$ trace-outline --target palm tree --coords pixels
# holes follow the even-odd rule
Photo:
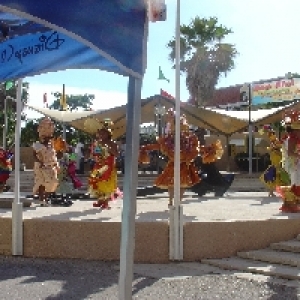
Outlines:
[[[214,91],[220,77],[226,74],[234,68],[234,59],[238,54],[234,45],[227,43],[222,43],[223,39],[233,31],[222,25],[218,25],[218,19],[214,17],[207,19],[196,16],[188,26],[184,25],[180,26],[180,42],[181,50],[180,57],[181,61],[180,66],[182,72],[186,73],[186,84],[189,91],[193,104],[200,106],[205,106],[212,99]],[[169,57],[173,63],[175,59],[175,39],[173,38],[167,45],[171,51]]]

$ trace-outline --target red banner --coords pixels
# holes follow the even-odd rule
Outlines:
[[[165,97],[169,99],[175,100],[175,96],[174,98],[172,95],[165,91],[161,89],[160,91],[160,95]]]

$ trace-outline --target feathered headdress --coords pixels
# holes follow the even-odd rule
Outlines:
[[[89,133],[92,134],[96,133],[99,128],[100,128],[101,124],[100,120],[98,118],[94,117],[90,118],[89,118],[84,121],[84,130]]]
[[[68,147],[67,143],[66,142],[62,137],[59,137],[53,140],[53,146],[55,150],[55,151],[60,152],[60,151],[62,152],[66,152],[66,151]]]
[[[107,118],[103,120],[99,120],[98,118],[94,117],[92,118],[88,118],[84,123],[84,128],[86,132],[94,134],[95,133],[99,130],[104,129],[105,129],[111,133],[112,133],[114,123],[110,120],[112,119]]]
[[[114,124],[111,119],[107,118],[105,119],[101,122],[102,126],[103,127],[99,129],[105,129],[111,133],[112,133],[113,128]]]
[[[188,123],[185,115],[183,114],[180,118],[180,131],[183,133],[189,133],[189,131],[190,127]]]
[[[175,112],[172,107],[171,109],[168,109],[166,119],[167,123],[166,125],[165,134],[175,133]],[[183,133],[188,133],[190,129],[190,127],[187,121],[187,119],[185,114],[182,114],[180,117],[180,132]]]

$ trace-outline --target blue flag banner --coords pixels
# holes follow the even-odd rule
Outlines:
[[[69,69],[74,67],[79,68],[85,68],[90,69],[97,68],[118,73],[122,73],[120,66],[116,63],[111,62],[104,57],[100,55],[94,50],[88,48],[76,41],[65,35],[55,31],[48,31],[41,34],[33,34],[6,41],[0,45],[1,57],[0,63],[1,73],[6,75],[2,76],[3,80],[27,76],[29,74],[34,75],[39,74],[42,70],[45,72]],[[81,53],[78,57],[74,58],[73,53]]]
[[[52,71],[74,68],[96,68],[127,76],[131,75],[138,78],[142,78],[145,70],[147,33],[148,25],[146,7],[143,1],[131,0],[125,5],[118,0],[100,0],[83,1],[79,0],[67,1],[42,1],[37,5],[35,1],[29,0],[21,0],[11,1],[1,0],[0,11],[0,81],[19,78]],[[22,11],[14,8],[22,8]]]

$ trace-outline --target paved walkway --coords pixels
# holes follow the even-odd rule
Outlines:
[[[199,198],[196,194],[189,192],[182,203],[185,222],[229,221],[242,220],[259,220],[300,218],[300,213],[294,214],[282,213],[278,210],[282,203],[280,199],[276,197],[268,197],[266,192],[229,192],[220,198],[216,198],[212,193]],[[23,209],[23,219],[37,218],[62,220],[110,222],[120,222],[123,204],[122,200],[112,201],[110,210],[102,210],[98,208],[92,208],[92,200],[75,200],[71,207],[40,207],[38,203],[34,203],[29,207]],[[155,195],[149,196],[137,199],[137,205],[136,222],[167,221],[169,217],[168,202],[168,197],[167,192]],[[11,209],[2,209],[0,211],[0,217],[11,217],[12,213]]]
[[[278,300],[293,300],[300,299],[299,288],[299,282],[276,279],[265,276],[221,270],[213,267],[198,263],[173,263],[166,265],[135,265],[132,286],[132,299],[160,299],[175,300],[182,299],[186,300],[191,299],[214,300],[218,299],[227,300],[251,300],[258,299],[265,300],[269,299]],[[117,300],[119,294],[118,289],[119,264],[111,262],[73,260],[57,260],[33,259],[17,257],[0,257],[0,278],[1,300],[22,300],[26,299],[35,300],[46,299],[50,300],[67,299],[79,300],[88,299],[94,299]]]

